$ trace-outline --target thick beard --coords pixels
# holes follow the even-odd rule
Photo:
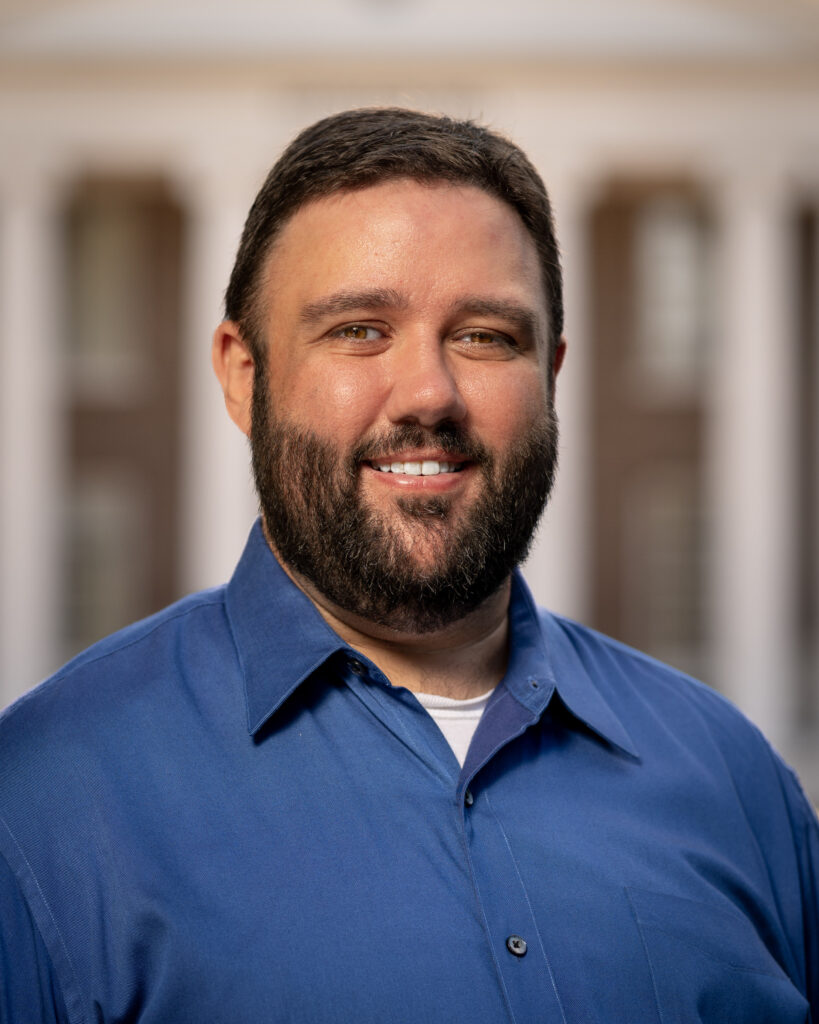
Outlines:
[[[502,463],[453,423],[444,423],[432,430],[406,423],[346,454],[311,431],[303,431],[273,418],[265,373],[257,372],[254,386],[251,434],[253,472],[268,535],[279,557],[335,605],[372,623],[413,634],[438,630],[470,614],[501,587],[511,572],[525,557],[553,483],[557,458],[557,426],[551,400],[541,425],[512,447]],[[392,522],[363,502],[359,486],[361,461],[383,453],[424,445],[459,454],[476,463],[484,478],[480,498],[458,519],[447,496],[395,499],[397,514]],[[434,568],[420,568],[411,555],[414,544],[436,548]]]

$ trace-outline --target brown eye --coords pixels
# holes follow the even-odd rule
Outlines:
[[[498,346],[507,345],[511,344],[511,339],[506,335],[492,331],[483,329],[476,329],[466,332],[461,336],[461,340],[471,345],[475,345],[479,347]]]
[[[357,341],[374,340],[381,336],[381,332],[374,328],[359,324],[352,324],[343,327],[337,331],[337,335],[343,338]]]

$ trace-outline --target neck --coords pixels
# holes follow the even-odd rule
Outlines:
[[[319,592],[311,583],[284,563],[271,544],[274,553],[290,579],[308,596],[324,619],[345,642],[371,660],[393,684],[410,690],[461,699],[478,696],[492,689],[503,677],[507,665],[508,610],[511,580],[507,580],[499,590],[468,615],[432,632],[411,633],[373,623],[336,605]]]
[[[509,583],[469,615],[432,633],[410,634],[363,622],[345,611],[331,606],[323,597],[303,588],[330,626],[349,644],[373,661],[394,685],[404,686],[414,692],[422,692],[462,699],[481,695],[496,686],[505,673],[507,657]]]

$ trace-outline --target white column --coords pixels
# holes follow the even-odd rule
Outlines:
[[[63,563],[61,524],[63,513],[63,410],[62,397],[63,363],[58,324],[61,318],[60,245],[54,198],[47,179],[16,167],[17,174],[0,182],[0,440],[0,705],[5,705],[60,666]]]
[[[525,574],[538,602],[554,610],[581,620],[588,618],[590,607],[590,573],[589,558],[591,465],[590,409],[591,377],[589,363],[588,289],[589,285],[587,212],[594,197],[589,182],[577,173],[563,172],[547,174],[546,185],[553,203],[564,276],[565,336],[568,343],[567,355],[556,384],[556,403],[560,426],[560,455],[556,486],[525,567]]]
[[[776,744],[786,745],[791,730],[796,673],[794,547],[795,335],[791,296],[793,259],[787,189],[780,177],[758,173],[750,163],[724,184],[720,197],[721,262],[716,291],[721,313],[713,344],[709,481],[712,524],[710,559],[711,579],[711,621],[718,686],[742,708]]]
[[[812,312],[813,322],[813,344],[819,349],[819,193],[815,193],[813,202],[815,212],[814,243],[815,248],[814,275],[812,285],[814,300]],[[819,720],[819,620],[814,624],[815,641],[810,664],[814,672],[814,712]],[[815,372],[814,391],[812,398],[814,445],[814,451],[819,454],[819,372]],[[813,467],[813,507],[816,514],[816,520],[812,525],[815,537],[819,537],[819,464]],[[812,568],[814,576],[815,593],[819,596],[819,543],[815,549],[815,559]],[[819,743],[814,743],[813,748],[816,753],[817,766],[816,775],[816,790],[819,791]],[[819,362],[819,350],[816,357]]]
[[[182,580],[185,591],[218,584],[229,578],[240,555],[258,506],[253,489],[247,440],[228,418],[220,389],[211,368],[211,337],[223,314],[223,298],[244,221],[258,183],[252,173],[236,174],[235,168],[224,169],[207,166],[190,173],[179,182],[179,196],[188,213],[186,263],[187,287],[182,369],[182,520],[180,524]]]

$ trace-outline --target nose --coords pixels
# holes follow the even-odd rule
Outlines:
[[[466,415],[467,407],[444,345],[437,337],[401,345],[401,352],[395,355],[392,386],[385,407],[385,413],[392,422],[413,422],[426,427],[433,427],[444,421],[460,422]]]

